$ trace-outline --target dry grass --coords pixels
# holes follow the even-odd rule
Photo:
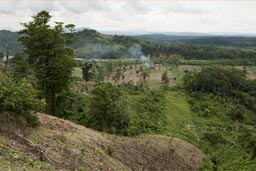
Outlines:
[[[6,133],[2,127],[0,134],[0,138],[5,140],[8,146],[18,151],[22,152],[29,158],[33,160],[39,160],[38,155],[34,153],[29,145],[21,141],[16,136],[10,136],[12,132],[18,133],[41,149],[48,158],[53,162],[54,170],[77,170],[81,169],[88,170],[114,170],[118,171],[123,170],[153,170],[151,171],[162,170],[195,170],[201,162],[203,157],[203,154],[201,150],[189,143],[180,139],[161,136],[146,135],[135,138],[130,138],[110,135],[105,133],[98,132],[73,123],[68,121],[51,116],[39,113],[38,115],[42,125],[36,129],[28,130],[26,134],[22,134],[22,130],[14,129]],[[12,145],[14,141],[16,145]]]

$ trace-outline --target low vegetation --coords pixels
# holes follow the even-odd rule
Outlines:
[[[35,127],[39,125],[39,122],[36,116],[33,115],[34,111],[35,112],[41,111],[44,106],[44,101],[37,99],[37,96],[36,91],[32,86],[31,84],[24,80],[19,82],[16,82],[11,78],[7,76],[2,73],[0,73],[0,113],[5,113],[10,115],[17,119],[15,120],[22,123],[26,125],[27,124],[30,126]]]

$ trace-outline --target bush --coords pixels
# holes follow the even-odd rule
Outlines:
[[[129,112],[128,107],[128,102],[127,97],[125,92],[117,86],[113,85],[110,83],[99,83],[94,89],[91,94],[90,105],[89,103],[88,121],[87,126],[94,128],[98,130],[113,133],[121,134],[125,128],[127,128],[129,120],[128,115]]]
[[[19,119],[24,118],[28,125],[35,127],[39,124],[38,119],[31,113],[36,112],[42,110],[44,106],[44,102],[36,98],[36,92],[34,88],[33,88],[31,84],[24,80],[16,83],[12,79],[5,75],[1,73],[0,74],[0,112],[4,112],[8,113],[12,115],[16,118]]]
[[[88,96],[70,89],[64,91],[56,97],[56,111],[57,116],[62,118],[67,119],[79,124],[83,124],[86,123],[86,117],[84,117],[88,109]]]
[[[201,72],[195,73],[189,73],[184,76],[184,84],[185,88],[191,92],[203,92],[212,93],[216,95],[223,96],[236,96],[237,92],[244,91],[248,85],[245,74],[237,69],[232,68],[226,69],[221,67],[215,66],[211,66],[213,67],[207,67],[202,69]]]
[[[131,105],[133,113],[130,118],[129,127],[125,130],[128,135],[137,135],[143,133],[160,133],[164,132],[166,124],[166,117],[165,98],[162,92],[154,90],[150,90],[152,91],[145,92],[144,94],[136,96],[135,97],[131,102],[132,103]]]
[[[231,68],[226,69],[226,68],[215,66],[202,69],[201,72],[187,73],[184,77],[184,87],[190,94],[194,98],[190,102],[192,105],[192,109],[202,115],[205,116],[215,115],[222,116],[226,115],[227,116],[234,121],[245,121],[249,117],[251,121],[253,117],[255,118],[252,113],[255,112],[256,108],[255,88],[256,86],[255,81],[247,80],[245,74],[237,69]]]
[[[252,153],[252,157],[250,158],[255,159],[256,157],[256,138],[255,129],[245,129],[245,128],[240,130],[241,134],[238,139],[238,140],[242,146],[250,152]]]
[[[203,135],[201,139],[208,142],[213,145],[222,144],[226,144],[227,142],[221,135],[220,133],[212,132],[207,132],[203,133]]]

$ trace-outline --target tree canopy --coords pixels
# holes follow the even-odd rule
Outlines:
[[[54,114],[56,107],[56,95],[61,92],[68,87],[71,79],[74,63],[73,54],[73,50],[66,45],[70,43],[70,36],[69,36],[72,32],[74,25],[68,25],[64,26],[64,23],[60,22],[55,22],[55,26],[51,27],[49,24],[52,16],[46,11],[42,11],[31,17],[33,20],[27,23],[22,24],[25,28],[18,33],[22,35],[18,40],[25,47],[24,52],[28,54],[29,63],[34,67],[35,74],[38,82],[39,89],[42,91],[47,103],[46,107],[46,111],[50,114]],[[71,33],[64,33],[64,28],[70,29]]]

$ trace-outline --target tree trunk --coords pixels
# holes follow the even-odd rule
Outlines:
[[[49,88],[46,93],[45,100],[46,98],[46,112],[49,114],[57,116],[55,115],[57,115],[56,110],[56,98],[55,91],[50,88]]]
[[[88,90],[88,83],[86,79],[85,83],[86,81],[86,93]]]

